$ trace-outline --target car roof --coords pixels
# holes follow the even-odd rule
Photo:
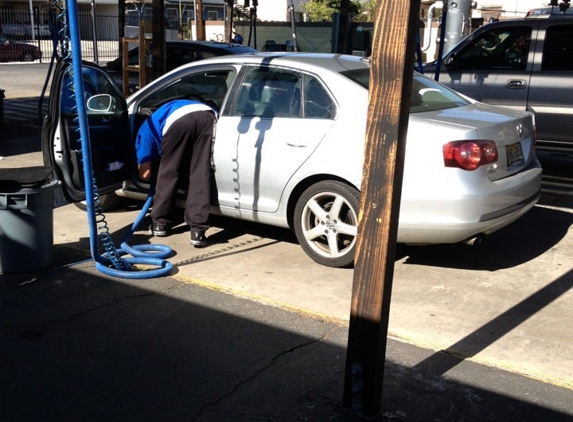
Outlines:
[[[564,13],[560,10],[559,6],[546,6],[548,7],[536,8],[532,9],[527,12],[526,18],[548,18],[549,16],[554,17],[564,17],[573,15],[573,8],[569,7]]]
[[[212,52],[219,51],[224,51],[234,53],[244,53],[257,52],[257,50],[251,47],[240,44],[214,41],[178,40],[166,41],[166,47],[175,47],[188,46],[200,51],[208,51]],[[138,51],[138,45],[130,50],[131,55],[134,51]]]
[[[253,48],[239,44],[213,41],[178,40],[172,40],[170,41],[166,41],[166,49],[183,46],[187,46],[191,47],[195,50],[203,53],[206,52],[212,53],[218,56],[230,54],[244,54],[255,53],[258,51]],[[108,68],[115,70],[119,70],[122,65],[123,57],[121,54],[117,58],[107,63]],[[129,50],[129,56],[131,57],[139,54],[139,46],[135,46]]]
[[[569,19],[573,18],[573,8],[569,8],[565,13],[560,13],[558,7],[557,10],[552,12],[549,8],[546,12],[542,10],[536,11],[535,10],[528,12],[524,19],[528,20],[533,19],[541,19],[556,20]]]
[[[548,14],[546,15],[532,15],[527,17],[521,18],[510,19],[495,21],[485,24],[477,29],[482,30],[497,26],[517,26],[527,24],[533,25],[531,21],[540,21],[539,24],[544,25],[546,21],[547,24],[560,23],[573,20],[573,14],[565,15],[551,14],[553,15]],[[476,31],[469,34],[468,38],[470,38]]]
[[[252,64],[271,63],[284,66],[293,66],[310,69],[315,68],[326,68],[333,72],[340,72],[368,67],[370,63],[369,59],[358,56],[332,53],[308,53],[286,52],[258,52],[253,54],[241,55],[231,55],[209,58],[183,65],[182,67],[190,67],[198,65],[217,63],[219,64],[232,63]]]
[[[327,78],[327,74],[333,75],[348,71],[369,69],[370,63],[370,59],[359,56],[330,53],[266,52],[257,52],[257,53],[241,55],[227,55],[208,58],[184,64],[160,77],[160,78],[142,88],[129,97],[128,103],[135,101],[142,95],[147,95],[146,92],[154,83],[173,78],[172,74],[204,68],[212,68],[213,66],[254,65],[260,65],[271,64],[286,68],[290,68],[320,75],[324,78]]]
[[[166,42],[166,46],[186,46],[184,45],[192,46],[197,49],[207,51],[222,50],[236,52],[242,51],[247,52],[256,52],[257,50],[251,47],[242,45],[243,44],[221,42],[215,41],[205,41],[183,40],[174,40]]]

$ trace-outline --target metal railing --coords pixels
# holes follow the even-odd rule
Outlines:
[[[41,62],[47,62],[51,59],[53,50],[53,27],[47,10],[35,10],[32,24],[29,9],[0,9],[0,34],[13,43],[28,44],[35,46],[41,50],[42,54]],[[80,11],[78,15],[82,52],[82,59],[89,61],[97,61],[101,64],[119,57],[118,15],[97,13],[93,15],[89,12]],[[3,60],[21,60],[21,55],[12,55]],[[14,49],[22,47],[15,45]]]

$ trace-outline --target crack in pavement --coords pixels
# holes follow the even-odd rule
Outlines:
[[[283,357],[303,348],[309,347],[321,342],[328,338],[328,333],[325,333],[324,335],[318,338],[296,345],[275,355],[267,364],[256,370],[249,376],[235,384],[228,393],[225,394],[210,403],[205,404],[191,420],[196,421],[207,412],[209,408],[217,406],[226,399],[232,396],[244,386],[272,367]]]
[[[145,298],[156,295],[160,295],[171,291],[177,289],[186,283],[179,283],[165,289],[137,294],[122,297],[88,308],[82,310],[69,315],[62,316],[58,318],[49,319],[45,321],[39,322],[16,323],[0,325],[0,329],[11,329],[27,327],[27,330],[32,330],[36,328],[59,324],[68,322],[91,313],[96,312],[119,303],[124,302],[129,300]],[[2,335],[0,338],[5,338]]]

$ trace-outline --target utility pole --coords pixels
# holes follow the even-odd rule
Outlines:
[[[351,0],[341,0],[339,14],[338,34],[337,43],[337,47],[336,52],[342,54],[350,54],[350,39],[351,21],[350,10]]]
[[[415,41],[419,23],[420,2],[406,0],[378,1],[376,12],[370,79],[368,119],[367,123],[364,167],[352,294],[343,401],[344,406],[354,412],[367,417],[373,417],[381,413],[385,358],[395,257],[407,130],[415,53]]]

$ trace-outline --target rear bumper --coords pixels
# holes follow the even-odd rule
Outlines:
[[[488,221],[447,224],[400,224],[398,232],[398,242],[409,244],[440,244],[464,242],[481,235],[488,235],[505,227],[518,219],[529,211],[538,202],[539,194],[533,200],[512,211],[494,219]]]
[[[410,204],[417,203],[417,209],[412,212],[407,202],[402,204],[398,234],[398,243],[425,244],[454,243],[462,242],[480,235],[488,235],[510,224],[528,212],[540,199],[542,172],[541,167],[538,162],[529,169],[511,177],[491,183],[490,188],[478,194],[467,192],[456,195],[447,189],[452,187],[447,185],[442,193],[427,200],[413,199]]]

